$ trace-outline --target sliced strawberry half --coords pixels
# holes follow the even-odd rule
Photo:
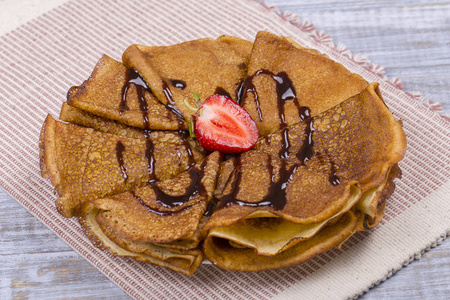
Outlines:
[[[203,148],[210,151],[219,151],[229,153],[243,152],[252,148],[258,139],[258,129],[255,123],[247,111],[228,97],[221,95],[212,95],[205,100],[204,104],[202,104],[195,115],[193,115],[194,122],[194,131],[197,139]]]

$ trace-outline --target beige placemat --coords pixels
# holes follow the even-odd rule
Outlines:
[[[15,29],[6,29],[0,40],[0,186],[81,255],[135,299],[292,299],[342,299],[355,297],[385,278],[450,232],[450,123],[409,95],[400,90],[398,81],[388,82],[381,68],[333,44],[331,37],[318,31],[310,23],[296,23],[291,14],[277,12],[272,7],[251,0],[191,1],[94,1],[81,0],[67,2]],[[62,103],[70,86],[82,84],[103,52],[119,60],[124,49],[131,44],[166,45],[203,37],[216,37],[221,34],[233,35],[252,40],[259,29],[291,37],[304,46],[318,49],[368,80],[380,82],[385,101],[396,117],[402,119],[408,140],[407,155],[400,165],[404,175],[397,183],[397,189],[387,203],[386,216],[376,229],[354,235],[340,250],[333,250],[296,267],[256,273],[234,273],[222,271],[211,265],[204,265],[190,278],[162,268],[112,256],[93,247],[83,234],[76,222],[62,218],[55,210],[53,188],[48,180],[42,179],[39,172],[38,137],[42,123],[48,112],[57,118]]]

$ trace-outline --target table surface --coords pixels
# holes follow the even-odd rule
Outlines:
[[[303,20],[308,20],[320,30],[331,35],[336,43],[343,44],[354,53],[361,53],[375,63],[384,67],[389,78],[396,77],[402,79],[405,91],[420,91],[425,99],[440,102],[445,113],[450,116],[450,2],[426,1],[404,1],[384,0],[380,1],[290,0],[270,0],[269,3],[278,6],[281,10],[295,13]],[[101,298],[128,299],[126,294],[70,248],[0,188],[0,273],[0,299],[60,299],[64,298],[97,299]],[[368,291],[360,299],[447,299],[450,294],[450,239],[447,239],[399,271],[386,281]]]

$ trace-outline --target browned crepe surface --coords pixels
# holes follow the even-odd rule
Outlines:
[[[378,95],[375,83],[361,93],[322,113],[307,121],[292,125],[277,133],[271,134],[259,141],[254,150],[241,154],[236,166],[229,162],[222,166],[223,173],[219,182],[219,186],[226,182],[225,189],[219,197],[218,207],[214,212],[206,227],[211,228],[229,225],[257,211],[268,211],[295,223],[315,223],[329,218],[340,210],[348,199],[351,185],[357,185],[363,192],[377,187],[384,183],[391,166],[398,162],[404,155],[406,143],[405,136],[401,128]],[[284,171],[285,193],[280,190],[280,181]],[[237,167],[229,179],[224,179],[233,167]],[[305,133],[307,128],[314,128],[309,135]],[[241,179],[236,187],[237,173]],[[305,151],[310,154],[307,159],[303,156]],[[304,148],[305,144],[309,147],[308,152]],[[280,202],[284,196],[285,204]],[[280,153],[286,158],[281,160]]]
[[[231,246],[227,240],[217,238],[210,236],[205,240],[204,249],[205,256],[214,264],[220,268],[232,271],[242,271],[249,272],[283,268],[296,265],[333,248],[342,243],[352,235],[357,229],[358,221],[360,217],[350,210],[335,223],[322,229],[319,233],[312,238],[302,242],[298,243],[294,246],[274,256],[269,256],[257,255],[253,249],[247,248],[239,248]]]
[[[130,75],[130,71],[121,63],[105,55],[99,61],[90,77],[79,87],[75,87],[70,90],[68,94],[68,103],[73,106],[102,117],[117,121],[123,124],[144,129],[169,130],[186,129],[186,123],[172,111],[164,105],[158,101],[150,91],[142,88],[130,81],[135,73]]]
[[[143,242],[166,243],[181,239],[189,239],[195,237],[201,218],[206,210],[213,193],[217,177],[220,155],[217,151],[204,158],[203,162],[199,162],[189,170],[173,178],[158,182],[136,190],[112,196],[108,198],[90,200],[99,210],[97,221],[115,235],[128,241]]]
[[[351,73],[340,64],[326,57],[302,48],[297,48],[289,39],[266,32],[259,32],[255,40],[249,63],[245,90],[251,89],[255,91],[247,91],[241,101],[241,105],[249,112],[259,128],[260,136],[264,136],[283,126],[280,115],[284,114],[285,123],[289,125],[297,123],[299,119],[299,111],[298,106],[308,107],[312,116],[316,115],[336,105],[366,88],[368,84],[361,76]],[[284,90],[290,80],[295,91],[290,92]],[[286,92],[285,97],[293,93],[296,97],[287,97],[287,100],[279,100]],[[284,82],[278,86],[281,90],[277,93],[277,84],[280,80]],[[287,78],[282,77],[282,73],[287,74]],[[263,72],[259,75],[254,75],[258,72]]]
[[[41,136],[41,162],[43,176],[51,178],[52,182],[55,186],[60,197],[57,201],[57,208],[65,217],[71,217],[79,204],[92,198],[96,198],[123,192],[147,184],[148,180],[169,178],[185,170],[194,162],[202,159],[203,155],[184,144],[180,145],[162,142],[149,143],[149,140],[123,137],[117,135],[99,132],[92,129],[57,121],[48,115]]]
[[[377,84],[369,84],[362,78],[315,50],[304,48],[290,39],[259,31],[254,44],[239,38],[224,36],[214,39],[202,39],[169,46],[153,46],[131,45],[123,55],[123,64],[105,55],[98,62],[91,76],[82,85],[72,87],[62,108],[60,119],[69,123],[58,122],[49,116],[43,125],[40,141],[41,174],[51,179],[58,193],[57,208],[66,218],[76,214],[87,235],[95,245],[116,255],[132,257],[190,275],[200,266],[204,254],[221,269],[239,271],[255,271],[293,266],[341,244],[358,230],[378,224],[383,216],[385,201],[394,189],[393,181],[399,175],[397,162],[403,158],[406,142],[403,130],[384,104]],[[217,151],[205,157],[205,151],[183,131],[197,106],[193,93],[198,94],[202,103],[211,94],[226,94],[248,110],[260,130],[260,139],[253,150],[234,155],[224,162]]]
[[[340,180],[356,180],[363,192],[373,187],[379,186],[384,181],[389,170],[392,166],[403,158],[406,150],[406,137],[401,126],[388,109],[382,99],[377,84],[373,83],[360,93],[308,120],[295,124],[259,140],[254,149],[276,156],[286,156],[290,159],[298,159],[306,165],[311,164],[310,160],[317,160],[321,163],[328,163],[333,169],[329,173],[336,173]]]
[[[134,138],[150,139],[154,142],[163,142],[188,145],[192,148],[200,152],[204,152],[203,148],[196,142],[193,138],[189,137],[189,132],[184,130],[179,130],[175,131],[171,130],[145,130],[138,128],[125,125],[113,120],[102,118],[72,106],[71,106],[64,102],[61,109],[60,116],[60,120],[86,127],[94,129],[101,132]]]
[[[216,208],[206,226],[207,229],[230,225],[247,216],[259,211],[266,211],[281,216],[285,219],[295,223],[301,223],[306,224],[319,222],[333,216],[339,209],[343,207],[350,195],[350,187],[354,182],[345,181],[335,186],[329,182],[329,169],[327,165],[322,165],[318,163],[312,168],[288,162],[258,151],[249,151],[241,155],[239,165],[228,181],[222,196],[219,200]],[[287,188],[281,191],[283,183]]]
[[[78,216],[78,220],[86,235],[97,248],[109,251],[114,255],[126,257],[132,257],[140,261],[155,264],[188,275],[192,275],[200,265],[203,259],[202,251],[198,249],[186,250],[173,250],[160,245],[149,243],[139,243],[126,241],[115,236],[97,223],[96,218],[98,211],[93,204],[86,202],[81,205]]]
[[[127,67],[137,69],[148,84],[155,95],[163,104],[175,106],[188,121],[193,113],[187,106],[196,107],[193,93],[197,93],[202,101],[211,95],[217,93],[228,94],[235,100],[240,83],[246,75],[246,69],[252,43],[235,37],[220,37],[216,39],[201,39],[168,46],[151,47],[139,45],[132,45],[123,53],[123,62]]]

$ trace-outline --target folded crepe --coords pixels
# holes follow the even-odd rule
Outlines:
[[[119,256],[133,257],[139,260],[168,268],[191,276],[200,265],[203,259],[203,254],[198,246],[201,239],[200,232],[201,221],[212,197],[218,172],[220,156],[220,152],[214,152],[201,161],[187,171],[172,178],[157,182],[137,189],[114,195],[108,198],[94,199],[82,204],[77,217],[82,227],[91,241],[99,248],[106,249]]]
[[[310,116],[314,116],[357,94],[367,87],[368,83],[360,76],[352,73],[340,64],[316,52],[304,48],[295,43],[290,39],[282,37],[266,32],[258,32],[250,57],[246,78],[241,89],[239,102],[250,114],[258,126],[260,136],[264,136],[283,127],[297,123],[299,119],[305,118],[303,107],[308,107]]]
[[[160,180],[172,177],[186,170],[197,161],[203,159],[203,154],[193,149],[186,143],[181,144],[153,141],[149,138],[145,139],[137,139],[96,131],[92,129],[56,121],[50,114],[44,123],[41,133],[40,142],[41,169],[43,177],[50,178],[60,197],[56,202],[59,212],[66,217],[72,217],[78,205],[90,199],[119,193],[145,185],[151,181]]]
[[[185,144],[198,151],[204,153],[204,149],[192,138],[189,136],[189,132],[184,130],[171,131],[169,130],[145,130],[125,125],[113,120],[102,118],[67,104],[67,102],[64,102],[61,108],[59,119],[66,122],[94,129],[101,132],[134,138],[150,139],[154,142],[164,142],[178,144]]]
[[[139,72],[154,94],[161,102],[179,112],[186,120],[190,120],[193,108],[198,107],[193,93],[198,94],[202,102],[211,94],[224,94],[236,100],[239,86],[246,74],[248,60],[252,46],[251,42],[236,37],[222,36],[216,39],[201,39],[168,46],[153,46],[131,45],[124,53],[122,57],[124,63],[127,67],[135,69]]]
[[[260,139],[252,151],[241,154],[239,158],[223,164],[221,170],[224,176],[231,174],[227,180],[221,179],[216,190],[216,196],[221,192],[217,206],[205,227],[208,231],[208,238],[213,237],[227,240],[237,248],[251,249],[255,255],[276,256],[320,233],[327,224],[336,220],[353,208],[369,215],[368,225],[377,223],[382,215],[386,197],[392,192],[392,182],[394,175],[390,175],[392,169],[396,170],[396,163],[402,159],[405,153],[406,141],[403,130],[385,105],[380,95],[376,84],[371,84],[367,89],[355,96],[326,111]],[[205,253],[213,253],[206,248],[212,244],[205,243]],[[211,257],[207,254],[208,259],[215,260],[222,259],[215,256]]]
[[[260,139],[255,146],[254,149],[282,158],[291,158],[298,159],[303,165],[312,159],[328,162],[341,179],[345,178],[358,180],[358,185],[363,192],[384,182],[386,175],[391,167],[403,158],[406,148],[406,137],[401,125],[392,114],[384,102],[377,83],[372,83],[360,93],[350,98],[328,110],[299,122]]]
[[[367,190],[361,197],[356,206],[356,210],[364,213],[365,217],[365,227],[372,228],[379,224],[383,217],[385,209],[386,200],[391,196],[395,189],[395,184],[394,180],[401,177],[401,170],[398,166],[398,164],[394,164],[390,170],[386,179],[380,186]]]
[[[212,263],[222,269],[232,271],[243,271],[248,272],[284,268],[297,265],[318,255],[339,246],[358,230],[358,225],[360,216],[349,210],[335,223],[325,227],[312,238],[296,244],[280,254],[272,256],[256,255],[253,249],[249,248],[232,246],[228,240],[209,235],[204,242],[204,254]]]
[[[121,256],[133,257],[138,260],[151,263],[177,271],[191,276],[200,265],[203,259],[203,253],[199,247],[201,226],[204,225],[201,221],[208,207],[213,194],[219,168],[220,152],[213,152],[202,161],[175,177],[107,198],[95,199],[82,204],[78,214],[78,220],[93,244],[102,249],[107,249],[116,255]]]
[[[108,250],[114,255],[125,257],[132,257],[139,261],[145,262],[168,268],[186,275],[192,275],[201,264],[204,255],[200,249],[180,250],[167,248],[153,243],[147,243],[131,242],[118,238],[110,233],[95,220],[99,210],[91,203],[87,202],[82,204],[77,217],[86,235],[92,242],[95,246],[103,250]]]
[[[133,69],[129,69],[121,63],[104,54],[95,67],[90,77],[79,87],[72,87],[67,94],[67,100],[70,105],[91,113],[98,116],[117,121],[126,125],[143,129],[168,130],[186,129],[186,122],[172,110],[158,101],[154,96],[149,88],[138,72]]]
[[[202,161],[175,177],[154,183],[134,190],[104,198],[93,199],[89,201],[94,204],[99,211],[96,218],[99,223],[116,236],[128,241],[137,242],[168,243],[183,240],[191,240],[198,236],[200,220],[205,212],[213,193],[218,172],[220,156],[220,152],[213,152]]]
[[[132,45],[123,53],[123,64],[105,55],[98,63],[89,79],[82,84],[71,88],[62,107],[60,119],[69,123],[58,122],[49,115],[41,130],[40,146],[42,176],[50,178],[58,193],[57,208],[66,218],[76,214],[81,225],[94,245],[119,256],[131,257],[190,275],[199,267],[204,255],[221,269],[237,271],[256,271],[293,266],[340,245],[356,232],[379,224],[384,213],[385,201],[394,191],[394,181],[401,173],[397,163],[404,157],[406,143],[405,134],[383,101],[377,83],[369,84],[362,78],[315,50],[305,48],[289,38],[276,36],[266,32],[259,32],[254,43],[239,38],[224,36],[214,39],[202,39],[169,46],[152,46]],[[229,156],[224,161],[217,151],[209,155],[186,133],[187,124],[198,104],[196,94],[201,102],[214,93],[231,97],[249,112],[259,128],[260,138],[252,150]]]

